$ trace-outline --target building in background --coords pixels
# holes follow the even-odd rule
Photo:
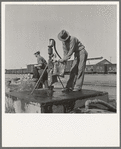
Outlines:
[[[86,65],[85,73],[90,74],[98,73],[99,74],[110,74],[108,73],[116,74],[116,70],[117,72],[116,68],[116,64],[112,64],[111,62],[106,59],[104,59],[100,61],[95,60],[97,61],[91,61],[91,65],[90,63],[90,61],[88,65]]]
[[[117,70],[117,65],[110,62],[106,59],[104,59],[100,61],[99,60],[95,60],[87,61],[87,64],[85,69],[85,73],[88,74],[96,74],[94,73],[101,74],[116,74]],[[7,74],[28,74],[28,73],[32,74],[33,72],[34,64],[29,64],[28,63],[27,68],[17,69],[6,69],[5,72]],[[73,60],[69,60],[71,61],[67,61],[66,67],[65,70],[65,74],[69,74],[71,66],[72,66]]]

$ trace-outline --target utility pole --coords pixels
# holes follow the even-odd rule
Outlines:
[[[110,57],[110,63],[112,58],[113,57]]]

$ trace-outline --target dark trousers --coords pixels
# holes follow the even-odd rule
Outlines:
[[[66,86],[67,88],[71,88],[71,89],[75,88],[82,89],[82,87],[84,79],[84,73],[86,65],[86,61],[88,56],[88,54],[84,48],[83,50],[82,50],[75,54],[75,56],[72,67],[71,66],[70,76]]]
[[[45,87],[48,88],[48,75],[47,70],[46,70],[41,79],[39,86],[39,88],[42,88],[43,87],[43,83]],[[37,67],[34,67],[33,74],[33,78],[35,78],[39,79],[42,74],[42,73],[44,69],[37,69]]]

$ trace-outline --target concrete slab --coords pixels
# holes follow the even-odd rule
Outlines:
[[[54,92],[51,92],[51,94],[45,91],[46,92],[41,93],[37,90],[31,95],[30,96],[30,91],[15,92],[11,92],[5,93],[6,95],[6,106],[7,104],[6,111],[16,111],[14,112],[17,113],[69,113],[75,108],[80,107],[84,107],[86,100],[91,99],[96,99],[94,98],[100,99],[109,103],[108,94],[107,92],[103,92],[91,90],[84,90],[77,92],[62,93],[61,88],[54,88]],[[13,105],[8,103],[11,99],[12,101],[10,102],[14,104]],[[13,108],[12,109],[12,110],[9,109]],[[98,104],[97,106],[99,106]],[[14,110],[13,109],[14,106]],[[8,109],[10,110],[7,110]]]

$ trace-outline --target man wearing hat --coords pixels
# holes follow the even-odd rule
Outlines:
[[[65,62],[69,59],[70,59],[73,53],[74,53],[74,59],[73,64],[70,71],[70,76],[68,81],[66,85],[66,88],[62,91],[64,92],[73,91],[71,90],[76,91],[81,91],[83,83],[84,77],[84,73],[86,65],[86,62],[88,54],[85,49],[85,45],[84,47],[83,45],[76,37],[70,36],[68,32],[66,30],[62,30],[58,35],[59,40],[62,41],[64,55],[63,59],[58,60],[62,63]]]
[[[39,64],[35,65],[34,66],[33,78],[37,78],[37,81],[41,75],[47,64],[46,60],[41,56],[40,55],[40,51],[38,51],[35,53],[34,54],[37,58],[37,63]],[[44,83],[45,88],[48,88],[48,74],[46,70],[45,73],[44,73],[42,78],[41,81],[39,88],[40,86],[40,89],[43,85]]]

